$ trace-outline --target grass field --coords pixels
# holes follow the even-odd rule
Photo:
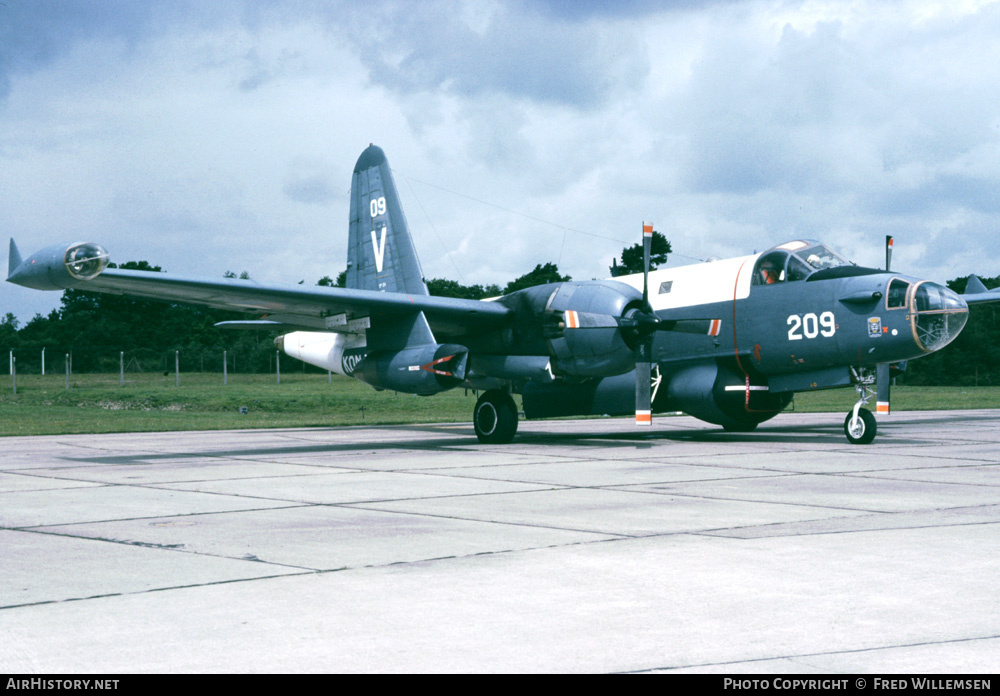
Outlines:
[[[182,373],[178,387],[173,374],[127,374],[124,387],[119,385],[119,375],[73,375],[67,391],[64,375],[19,375],[15,396],[10,376],[0,377],[0,436],[87,433],[198,430],[440,422],[470,422],[476,396],[459,389],[428,397],[377,391],[352,379],[334,376],[329,384],[326,375],[285,373],[279,385],[274,375],[231,374],[225,386],[220,373]],[[893,389],[893,410],[964,409],[1000,408],[1000,387],[897,387]],[[790,410],[801,412],[846,412],[857,398],[851,388],[796,395]]]

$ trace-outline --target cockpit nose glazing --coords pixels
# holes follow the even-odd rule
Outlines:
[[[947,288],[936,283],[924,281],[916,284],[911,288],[909,305],[910,311],[910,321],[914,339],[919,347],[926,352],[932,352],[942,348],[954,340],[963,329],[968,318],[968,305],[959,295]]]

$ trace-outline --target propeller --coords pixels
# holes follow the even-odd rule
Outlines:
[[[621,317],[611,315],[573,310],[560,311],[555,331],[617,328],[627,347],[631,349],[636,381],[636,425],[651,426],[653,347],[654,337],[658,330],[718,337],[722,326],[722,319],[687,318],[683,319],[662,319],[656,315],[649,301],[649,275],[653,234],[653,224],[643,222],[643,278],[641,303],[637,306],[632,305]]]
[[[636,386],[636,403],[635,410],[636,426],[651,426],[651,399],[652,343],[658,321],[648,301],[648,282],[653,226],[643,222],[643,292],[642,300],[643,311],[636,313],[638,336],[634,347]]]
[[[889,415],[890,411],[890,391],[891,387],[890,368],[890,363],[879,363],[876,367],[876,415]],[[893,246],[893,236],[886,235],[885,244],[886,264],[885,268],[886,272],[890,271]]]

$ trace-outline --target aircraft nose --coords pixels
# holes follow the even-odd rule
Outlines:
[[[964,299],[950,289],[933,282],[922,282],[916,287],[911,304],[911,320],[914,338],[921,349],[927,352],[939,350],[954,340],[964,328],[968,318],[968,306]]]

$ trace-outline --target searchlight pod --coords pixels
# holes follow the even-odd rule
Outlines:
[[[77,281],[88,281],[98,276],[107,268],[109,261],[109,254],[102,246],[93,243],[79,242],[66,246],[62,244],[45,248],[22,261],[16,246],[11,240],[10,265],[8,280],[27,287],[42,290],[59,290],[74,287]]]
[[[106,269],[109,262],[109,253],[102,246],[92,243],[80,243],[70,246],[66,251],[64,257],[64,264],[67,271],[72,277],[78,280],[91,280],[97,276]]]

